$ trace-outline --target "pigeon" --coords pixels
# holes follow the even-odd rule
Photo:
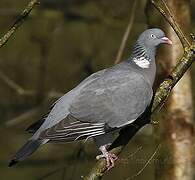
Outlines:
[[[150,104],[153,96],[153,91],[152,87],[155,79],[156,71],[155,57],[157,46],[163,43],[172,44],[172,41],[166,37],[164,32],[161,29],[155,28],[145,30],[139,36],[133,47],[132,52],[129,58],[109,68],[101,70],[89,76],[78,85],[60,98],[54,103],[49,113],[44,118],[33,124],[26,130],[34,135],[23,145],[10,161],[9,166],[13,165],[20,161],[24,160],[40,147],[40,146],[49,142],[68,142],[80,140],[85,140],[86,142],[89,138],[93,138],[101,154],[96,157],[97,159],[105,157],[108,170],[115,166],[114,164],[118,156],[106,150],[113,141],[113,133],[119,131],[123,128],[132,123],[141,116]]]

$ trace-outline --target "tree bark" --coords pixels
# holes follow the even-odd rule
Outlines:
[[[193,180],[193,167],[192,163],[193,157],[193,136],[194,132],[192,119],[193,119],[192,97],[191,86],[191,81],[190,72],[187,72],[174,88],[169,99],[166,104],[166,115],[162,116],[167,120],[161,122],[161,126],[159,131],[158,129],[157,141],[163,142],[165,149],[166,153],[163,153],[161,159],[167,159],[166,163],[162,167],[162,164],[157,164],[156,179],[177,180]],[[159,78],[169,74],[172,68],[176,65],[177,61],[183,54],[183,49],[179,39],[169,24],[162,20],[161,15],[157,19],[153,18],[157,15],[155,10],[154,10],[149,2],[147,6],[146,12],[148,16],[148,22],[150,26],[157,26],[163,29],[171,40],[173,41],[173,47],[164,47],[158,55],[159,63],[161,66],[159,73]],[[190,28],[190,2],[187,0],[167,0],[166,2],[168,6],[171,10],[174,17],[184,32],[187,32]],[[166,50],[166,54],[164,53]]]

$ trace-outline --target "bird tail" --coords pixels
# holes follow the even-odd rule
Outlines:
[[[9,166],[10,167],[19,162],[20,161],[22,161],[32,154],[32,153],[38,149],[38,148],[42,143],[42,141],[38,140],[34,140],[30,139],[32,140],[28,140],[18,151],[9,163],[8,167]]]

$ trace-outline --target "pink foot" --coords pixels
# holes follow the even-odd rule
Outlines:
[[[118,158],[115,154],[111,153],[106,150],[105,146],[102,146],[99,148],[102,153],[102,154],[97,156],[96,159],[105,158],[106,159],[106,163],[107,171],[114,167],[115,163],[114,163]]]

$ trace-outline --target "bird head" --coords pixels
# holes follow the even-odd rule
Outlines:
[[[159,45],[163,43],[167,44],[172,45],[172,41],[168,38],[166,37],[164,32],[160,29],[156,28],[151,28],[153,29],[148,29],[146,30],[139,36],[138,41],[139,42],[145,46],[147,48],[155,48]]]

